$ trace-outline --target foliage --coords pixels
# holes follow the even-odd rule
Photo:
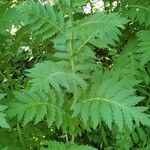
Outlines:
[[[92,120],[94,129],[102,119],[111,129],[112,123],[114,123],[118,126],[121,131],[124,125],[125,124],[128,128],[132,129],[133,124],[133,120],[138,124],[140,122],[146,125],[149,125],[150,123],[147,115],[142,113],[146,110],[146,108],[140,107],[134,107],[137,103],[141,101],[142,99],[141,97],[137,97],[134,95],[135,91],[132,87],[136,85],[137,81],[129,77],[120,79],[120,77],[117,73],[109,72],[102,73],[100,72],[96,72],[93,76],[92,82],[91,89],[86,95],[85,93],[85,97],[81,98],[80,101],[73,105],[72,110],[73,108],[74,112],[73,116],[78,116],[76,115],[81,114],[81,118],[86,126],[89,119],[91,119]]]
[[[62,150],[78,150],[113,149],[117,150],[142,149],[150,149],[150,112],[149,108],[150,104],[150,38],[150,23],[149,12],[150,4],[148,0],[126,0],[122,1],[118,0],[103,0],[103,10],[95,9],[95,5],[93,1],[83,0],[57,0],[44,1],[40,0],[12,1],[0,1],[0,44],[0,94],[0,106],[0,149],[8,150],[11,149],[18,150],[35,149],[47,150],[51,149]],[[90,6],[90,13],[86,14],[85,11],[86,6]]]
[[[7,122],[6,121],[5,116],[7,115],[3,112],[7,107],[8,106],[0,105],[0,126],[4,128],[9,128],[9,126]],[[4,96],[4,94],[0,94],[0,98],[1,100]]]
[[[42,148],[42,150],[48,150],[52,149],[56,150],[60,149],[58,150],[71,150],[69,149],[74,150],[96,150],[96,149],[89,146],[80,146],[76,144],[72,143],[63,144],[53,141],[48,142],[44,143],[44,146],[48,147],[46,148]]]

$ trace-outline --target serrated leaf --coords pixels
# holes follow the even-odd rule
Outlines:
[[[50,149],[57,150],[96,150],[96,148],[90,146],[84,145],[78,145],[74,143],[65,143],[67,144],[57,142],[55,141],[47,141],[49,142],[45,142],[44,145],[47,145],[47,148],[41,148],[41,150],[52,150]]]
[[[5,118],[6,116],[7,115],[3,112],[7,107],[8,106],[0,105],[0,127],[6,128],[10,128],[10,127]],[[6,94],[0,94],[0,99],[2,99],[5,95]]]
[[[50,87],[50,85],[55,89],[58,91],[59,91],[61,87],[65,87],[66,88],[68,92],[76,92],[76,88],[79,87],[84,88],[86,87],[86,83],[79,75],[69,72],[60,66],[59,66],[55,63],[51,61],[46,61],[35,65],[35,67],[29,70],[27,75],[32,79],[29,81],[32,85],[31,90],[35,91],[36,90],[48,90]]]
[[[30,1],[22,3],[20,6],[17,7],[18,13],[22,16],[21,19],[23,21],[24,25],[29,25],[31,30],[34,34],[36,36],[42,37],[43,41],[44,40],[51,37],[58,32],[65,34],[64,31],[63,27],[64,25],[64,18],[62,14],[59,13],[61,12],[54,12],[57,10],[54,10],[52,6],[48,5],[43,6],[42,4],[33,2],[34,1]]]
[[[124,24],[128,23],[126,19],[119,16],[119,14],[115,13],[106,14],[101,12],[99,12],[84,18],[76,23],[77,24],[74,29],[76,36],[81,37],[85,38],[83,39],[89,39],[87,38],[91,37],[88,42],[92,44],[97,47],[102,48],[108,47],[108,44],[112,45],[116,45],[114,41],[118,41],[119,40],[118,35],[122,34],[118,28],[124,28]],[[109,25],[108,23],[109,21]]]
[[[129,80],[129,76],[121,78],[120,78],[119,74],[113,71],[113,70],[109,72],[103,72],[105,73],[100,72],[95,74],[99,73],[99,77],[103,76],[103,78],[94,78],[95,76],[94,74],[93,77],[92,82],[93,80],[92,86],[90,93],[87,97],[81,99],[72,106],[73,111],[78,112],[78,116],[80,113],[81,119],[83,119],[83,124],[87,125],[87,120],[91,120],[95,125],[94,117],[93,114],[98,115],[94,113],[97,111],[100,115],[99,123],[100,123],[102,119],[111,129],[112,124],[114,123],[118,126],[121,131],[125,125],[129,128],[132,129],[133,122],[134,120],[138,126],[139,123],[150,126],[150,122],[149,115],[145,113],[144,112],[148,109],[145,107],[139,107],[135,106],[143,99],[140,97],[138,97],[134,95],[135,90],[132,88],[138,83],[134,81],[136,79],[130,78]],[[95,102],[99,107],[94,106],[96,110],[95,111],[93,107],[93,112],[88,113],[91,109],[91,105],[95,105]],[[77,106],[81,107],[82,105],[82,110],[78,110]],[[96,86],[96,88],[92,88],[95,86]]]
[[[23,123],[25,125],[33,120],[35,124],[36,124],[45,118],[46,118],[48,123],[49,127],[54,123],[58,123],[59,121],[59,127],[62,122],[63,111],[62,108],[63,103],[62,100],[56,98],[55,92],[52,90],[51,89],[48,93],[44,91],[33,92],[31,91],[25,91],[17,93],[16,93],[15,97],[17,102],[11,103],[10,106],[8,113],[12,117],[18,116],[19,117],[19,121],[24,120]],[[17,110],[16,108],[17,105]],[[58,117],[55,117],[56,116]]]
[[[139,56],[141,60],[142,64],[144,64],[148,62],[149,60],[150,62],[150,36],[149,38],[150,31],[148,30],[145,30],[141,31],[138,33],[139,43],[138,45],[139,47],[138,53],[140,53],[140,56]]]

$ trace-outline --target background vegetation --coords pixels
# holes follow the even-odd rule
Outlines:
[[[0,104],[0,149],[3,150],[64,150],[93,150],[97,149],[114,150],[150,150],[150,120],[149,116],[150,112],[150,41],[150,0],[105,0],[101,1],[79,0],[59,0],[53,1],[49,0],[45,1],[31,0],[0,0]]]

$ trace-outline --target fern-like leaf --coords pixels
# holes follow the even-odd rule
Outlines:
[[[46,142],[43,144],[47,146],[47,148],[41,148],[41,150],[96,150],[96,148],[90,146],[84,145],[78,145],[74,143],[65,143],[67,144],[57,142],[55,141],[48,141],[50,142]]]
[[[149,115],[144,113],[147,109],[146,107],[136,107],[136,105],[143,99],[140,97],[135,96],[135,90],[132,88],[139,82],[134,79],[127,76],[128,77],[120,77],[119,73],[113,72],[107,72],[103,73],[97,72],[93,77],[93,82],[91,90],[88,96],[86,96],[81,99],[75,104],[73,104],[72,108],[74,111],[73,117],[79,115],[81,118],[84,124],[87,125],[89,120],[90,120],[94,123],[93,124],[94,129],[101,121],[102,120],[111,128],[112,124],[114,123],[118,126],[120,130],[123,129],[124,125],[125,125],[132,130],[133,122],[134,120],[138,125],[140,121],[141,123],[146,125],[150,125],[150,122]]]
[[[10,108],[8,112],[9,116],[13,117],[17,116],[19,121],[20,121],[23,119],[24,119],[23,124],[25,125],[31,121],[35,120],[34,121],[35,124],[44,119],[46,117],[49,127],[54,123],[56,123],[57,127],[60,127],[60,125],[62,122],[63,109],[62,111],[63,100],[60,99],[56,97],[55,93],[51,90],[47,93],[43,91],[33,92],[29,91],[19,92],[18,91],[15,95],[16,102],[10,104]]]
[[[115,45],[114,41],[118,41],[119,40],[118,35],[122,34],[121,33],[119,29],[119,28],[123,29],[125,23],[126,25],[127,21],[126,19],[119,16],[119,14],[115,13],[106,14],[102,13],[96,13],[96,14],[86,17],[85,18],[81,20],[76,23],[76,27],[74,29],[76,34],[81,38],[81,37],[85,39],[86,39],[90,38],[88,42],[92,43],[94,46],[99,47],[108,47],[108,44],[113,45]]]
[[[0,2],[0,15],[1,13],[0,18],[0,33],[2,34],[6,34],[7,32],[7,35],[9,30],[10,32],[12,25],[12,20],[15,21],[17,17],[16,16],[16,11],[14,7],[12,8],[6,3]]]
[[[53,88],[54,88],[59,91],[61,87],[65,87],[69,93],[70,92],[76,93],[77,87],[86,87],[86,84],[84,80],[78,75],[70,72],[66,69],[62,67],[56,63],[51,61],[44,61],[46,62],[39,63],[33,68],[29,70],[28,71],[28,76],[31,78],[30,83],[32,83],[32,85],[31,89],[34,90],[42,89],[46,90],[49,89],[50,84]]]
[[[29,122],[33,122],[36,124],[41,121],[44,120],[46,120],[48,124],[48,127],[50,127],[54,124],[55,124],[57,128],[61,128],[65,134],[67,132],[74,134],[75,136],[78,132],[76,126],[78,124],[78,120],[70,115],[68,109],[64,109],[64,107],[66,107],[63,99],[63,95],[59,96],[55,94],[54,90],[50,89],[48,92],[42,91],[38,91],[34,92],[32,91],[28,91],[16,92],[15,95],[15,102],[9,104],[8,116],[11,118],[17,116],[19,122],[22,122],[23,120],[23,125],[25,125],[29,123]]]
[[[144,31],[140,31],[138,34],[139,40],[139,45],[138,43],[139,49],[138,51],[140,59],[143,65],[144,64],[148,62],[146,61],[150,61],[150,35],[149,37],[150,33],[150,30],[142,30]]]
[[[62,14],[58,12],[56,13],[53,8],[52,6],[46,5],[44,6],[38,3],[34,3],[33,1],[31,2],[26,2],[22,4],[22,5],[18,7],[18,11],[21,16],[22,14],[22,20],[24,25],[30,25],[32,33],[33,31],[34,35],[37,35],[43,37],[43,39],[45,39],[49,38],[55,34],[55,33],[59,32],[64,33],[63,28],[64,23],[64,19]]]
[[[8,106],[0,105],[0,127],[7,128],[9,128],[10,127],[8,123],[7,123],[5,118],[6,116],[7,115],[3,112],[7,107]],[[0,94],[0,99],[2,99],[5,95],[4,94]]]
[[[148,0],[125,0],[120,4],[122,4],[123,12],[124,15],[131,18],[134,21],[138,21],[141,25],[145,24],[143,25],[148,26],[150,25],[150,1]]]

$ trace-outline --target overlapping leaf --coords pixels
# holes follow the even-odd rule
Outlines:
[[[77,87],[80,87],[85,88],[86,86],[86,84],[84,80],[78,75],[70,72],[66,69],[61,66],[61,65],[51,61],[44,61],[46,62],[39,63],[35,65],[35,67],[29,70],[28,71],[28,75],[31,79],[30,82],[32,85],[31,89],[33,90],[44,89],[46,90],[50,88],[48,87],[51,86],[57,90],[59,91],[61,87],[65,87],[66,88],[68,92],[72,92],[75,93],[77,89]]]

